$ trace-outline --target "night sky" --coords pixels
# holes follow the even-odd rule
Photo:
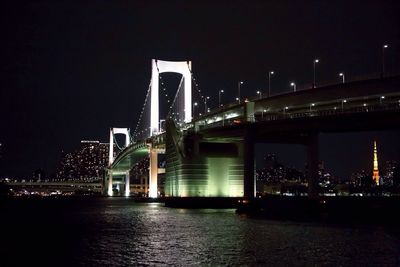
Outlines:
[[[80,140],[97,140],[108,143],[109,127],[135,127],[145,97],[151,74],[151,59],[174,60],[191,60],[193,71],[200,86],[211,98],[211,107],[217,106],[218,90],[224,89],[223,102],[232,101],[236,95],[238,80],[244,80],[242,95],[252,96],[261,88],[266,89],[268,70],[277,72],[272,81],[272,94],[290,91],[289,81],[295,81],[300,85],[312,82],[312,64],[314,58],[320,59],[317,69],[317,81],[339,80],[338,73],[344,71],[347,78],[380,71],[382,44],[388,43],[389,47],[385,52],[385,64],[388,72],[400,72],[400,1],[268,1],[164,1],[3,1],[0,5],[1,36],[0,113],[2,151],[0,161],[0,177],[30,177],[34,169],[44,168],[49,175],[54,171],[62,151],[71,152],[79,146]],[[372,141],[377,138],[381,160],[400,159],[399,132],[379,132],[379,133],[321,135],[321,158],[333,173],[343,177],[360,168],[372,168]],[[261,160],[263,153],[274,152],[285,164],[303,167],[305,157],[303,147],[263,145],[256,150]],[[167,87],[172,93],[177,82],[172,77]]]

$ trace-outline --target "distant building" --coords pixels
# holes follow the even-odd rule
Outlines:
[[[69,180],[92,181],[98,180],[103,178],[105,174],[105,169],[108,163],[108,149],[109,151],[108,143],[101,143],[98,141],[90,141],[84,140],[80,142],[80,147],[75,151],[71,153],[64,154],[61,161],[58,166],[56,174],[57,180]]]
[[[392,186],[395,184],[395,180],[396,168],[398,168],[399,164],[397,161],[393,160],[388,160],[390,161],[386,161],[383,168],[382,169],[381,176],[385,186]]]
[[[38,169],[34,171],[32,176],[32,180],[36,182],[40,182],[45,180],[46,179],[45,172],[43,169]]]

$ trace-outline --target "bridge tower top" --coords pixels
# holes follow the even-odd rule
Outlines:
[[[162,73],[169,72],[182,74],[184,82],[184,121],[189,123],[192,119],[192,87],[191,80],[192,82],[191,71],[191,61],[166,61],[154,59],[152,61],[152,71],[151,94],[150,119],[150,136],[151,136],[159,132],[159,74]]]
[[[116,142],[114,135],[117,134],[121,134],[125,135],[125,142],[124,147],[126,147],[130,145],[130,132],[129,128],[110,128],[110,133],[109,152],[109,164],[110,166],[113,162],[114,160],[114,150],[113,152],[114,146],[114,142]]]

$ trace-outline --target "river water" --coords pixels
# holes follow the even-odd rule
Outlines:
[[[138,203],[120,198],[88,198],[84,199],[19,200],[3,202],[0,206],[1,215],[0,266],[141,266],[145,265],[158,266],[392,266],[400,266],[400,228],[366,225],[341,225],[259,219],[237,214],[231,209],[218,210],[208,209],[179,209],[167,208],[157,203]]]

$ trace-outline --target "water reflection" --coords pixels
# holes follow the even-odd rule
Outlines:
[[[0,228],[7,230],[0,240],[2,266],[36,264],[55,266],[135,266],[139,265],[176,266],[320,266],[400,266],[400,254],[399,229],[390,229],[372,226],[366,227],[352,227],[260,219],[235,214],[234,210],[190,209],[178,209],[166,208],[161,204],[144,203],[140,204],[124,199],[115,199],[87,199],[76,202],[69,200],[55,203],[41,202],[24,205],[12,205],[1,210]],[[21,250],[26,254],[21,257]],[[27,224],[27,218],[32,218]]]
[[[384,265],[395,266],[399,264],[399,240],[389,235],[382,229],[376,228],[351,228],[305,223],[299,223],[259,220],[236,215],[234,210],[189,209],[174,209],[166,208],[159,204],[141,204],[123,205],[112,206],[113,212],[107,210],[111,207],[106,206],[106,211],[90,219],[97,221],[98,235],[89,235],[82,248],[85,252],[80,259],[81,263],[88,264],[125,265],[129,264],[174,265],[184,266],[225,265],[233,266],[246,265],[342,265],[346,266],[355,265]]]

